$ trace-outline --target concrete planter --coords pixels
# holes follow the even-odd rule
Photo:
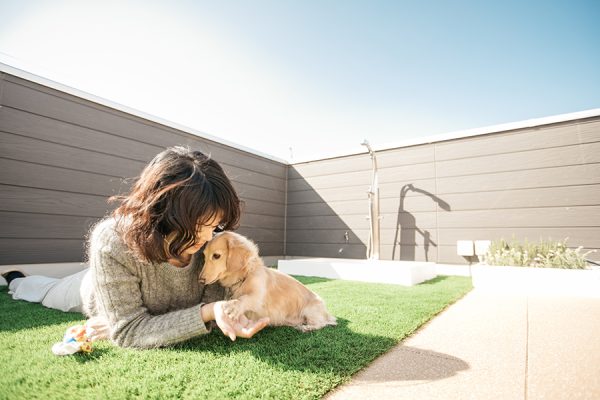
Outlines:
[[[380,283],[397,284],[407,286],[412,286],[437,277],[435,264],[430,262],[417,262],[373,260],[340,259],[328,258],[310,258],[306,259],[279,260],[278,265],[279,270],[290,275],[311,276],[326,278]]]
[[[575,296],[600,298],[600,269],[577,270],[550,268],[541,268],[498,266],[475,265],[470,268],[474,287],[483,290],[504,293],[530,295],[530,294]]]

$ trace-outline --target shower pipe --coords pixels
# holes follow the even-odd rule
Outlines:
[[[366,255],[367,259],[374,260],[379,260],[380,246],[380,232],[379,197],[379,193],[376,156],[368,141],[366,139],[360,144],[367,148],[371,158],[372,164],[372,175],[371,186],[367,192],[369,201],[369,210],[370,232]]]

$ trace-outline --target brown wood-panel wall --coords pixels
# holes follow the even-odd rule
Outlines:
[[[125,192],[146,163],[166,147],[184,145],[209,153],[223,166],[245,204],[240,231],[257,242],[263,255],[282,255],[284,251],[284,230],[286,165],[278,162],[151,121],[5,73],[0,74],[0,265],[30,263],[77,262],[85,259],[85,238],[90,226],[108,213],[112,208],[106,201],[109,196]]]
[[[245,203],[240,232],[254,239],[265,256],[275,255],[364,258],[369,234],[367,191],[370,185],[371,161],[367,154],[349,156],[296,164],[290,166],[142,118],[8,74],[0,75],[0,264],[74,262],[84,260],[85,237],[90,226],[109,212],[108,197],[127,190],[132,179],[153,156],[167,147],[182,144],[210,153],[225,169]],[[381,255],[383,259],[436,261],[443,263],[467,263],[465,259],[456,255],[456,241],[505,238],[536,240],[569,238],[569,246],[600,249],[600,116],[567,122],[394,149],[378,151],[381,213]],[[600,252],[589,256],[598,261]]]
[[[567,122],[394,149],[378,151],[381,223],[381,258],[399,260],[426,260],[444,263],[466,263],[470,261],[456,254],[456,240],[512,239],[536,241],[541,238],[559,240],[567,238],[570,247],[582,246],[585,251],[600,248],[600,117]],[[306,256],[364,258],[369,235],[368,204],[367,192],[371,183],[371,159],[365,154],[294,164],[288,170],[287,256]],[[592,259],[600,260],[600,252],[588,255]]]

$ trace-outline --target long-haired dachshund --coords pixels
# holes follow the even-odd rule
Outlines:
[[[269,316],[271,326],[290,326],[304,332],[320,329],[328,325],[336,325],[336,318],[329,314],[322,299],[295,279],[279,271],[265,267],[259,255],[257,246],[246,237],[232,232],[224,232],[215,236],[207,245],[204,251],[205,263],[200,278],[207,284],[218,282],[228,291],[226,312],[230,318],[236,319],[243,315],[254,320]]]

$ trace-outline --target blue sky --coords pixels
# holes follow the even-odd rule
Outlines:
[[[16,60],[41,75],[119,103],[282,158],[298,160],[320,154],[358,150],[364,137],[379,147],[406,139],[597,108],[600,102],[600,1],[267,1],[42,1],[4,0],[0,2],[0,57]]]

